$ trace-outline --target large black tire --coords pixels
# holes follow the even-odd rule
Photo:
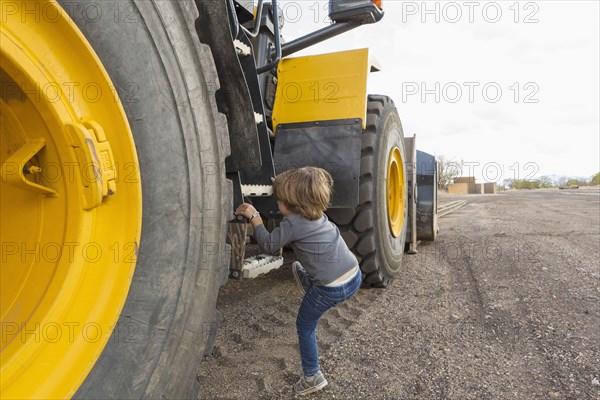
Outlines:
[[[406,235],[408,202],[407,197],[406,168],[403,168],[404,206],[404,221],[401,232],[397,237],[393,236],[388,223],[386,192],[386,178],[388,157],[393,147],[398,147],[404,164],[405,160],[404,137],[399,116],[392,100],[386,96],[372,96],[368,97],[366,128],[362,136],[359,201],[358,207],[352,209],[348,208],[332,209],[328,211],[329,218],[337,224],[344,239],[359,261],[363,277],[363,287],[386,287],[401,267]]]
[[[193,1],[122,1],[74,3],[65,0],[63,5],[96,51],[118,91],[134,136],[142,179],[143,211],[142,233],[136,269],[127,299],[116,329],[100,357],[76,394],[76,398],[115,398],[192,399],[197,397],[196,372],[203,355],[211,350],[215,335],[217,291],[227,275],[226,212],[231,212],[231,186],[225,178],[224,159],[230,153],[226,117],[218,113],[214,95],[218,82],[210,48],[200,43],[193,24],[199,13]]]
[[[435,241],[439,232],[438,217],[437,210],[438,206],[437,187],[438,176],[437,165],[435,157],[429,154],[417,151],[417,183],[419,190],[416,204],[417,224],[417,239],[424,241]]]

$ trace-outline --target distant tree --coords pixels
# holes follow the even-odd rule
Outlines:
[[[554,186],[551,178],[547,176],[543,176],[539,178],[540,184],[540,186],[543,188],[549,188]]]
[[[501,186],[504,187],[505,190],[508,189],[512,188],[513,180],[511,179],[504,179]]]
[[[542,187],[542,182],[539,180],[514,180],[512,183],[512,187],[513,189],[522,190],[527,190],[538,189]]]
[[[578,179],[572,178],[570,179],[568,179],[566,183],[567,186],[573,186],[571,185],[578,186],[579,186],[580,183]]]
[[[591,181],[590,184],[593,185],[600,185],[600,172],[597,173],[591,177]]]
[[[459,176],[462,170],[463,164],[464,164],[462,160],[460,162],[453,160],[448,160],[445,156],[441,155],[436,157],[437,161],[438,171],[438,181],[437,183],[438,189],[447,189],[448,184],[452,181],[452,179]]]

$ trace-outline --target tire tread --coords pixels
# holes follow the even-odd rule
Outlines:
[[[328,211],[330,218],[338,225],[343,237],[349,237],[353,239],[347,242],[349,247],[357,257],[364,277],[363,282],[363,287],[386,287],[391,279],[384,274],[376,253],[376,244],[374,228],[375,212],[375,206],[373,202],[373,182],[378,142],[377,134],[381,127],[383,117],[387,108],[394,107],[394,103],[389,97],[381,95],[368,95],[366,127],[363,132],[361,142],[361,158],[359,196],[359,203],[355,209],[333,209]],[[343,219],[338,217],[343,215]]]

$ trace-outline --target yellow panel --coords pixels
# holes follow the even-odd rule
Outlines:
[[[283,59],[278,66],[278,83],[273,114],[273,124],[275,131],[278,124],[354,118],[360,118],[365,128],[367,94],[366,93],[367,78],[370,68],[368,48],[311,56]]]

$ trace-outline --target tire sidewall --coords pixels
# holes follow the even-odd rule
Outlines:
[[[408,210],[405,160],[404,135],[399,117],[393,107],[386,107],[376,130],[382,134],[378,139],[377,154],[375,158],[375,169],[374,206],[377,211],[374,220],[375,243],[377,250],[377,257],[385,275],[390,278],[401,268],[404,249],[407,223],[407,210]],[[401,233],[396,238],[392,235],[389,225],[387,212],[388,208],[387,201],[387,183],[386,179],[389,155],[394,146],[400,150],[403,164],[404,214]]]
[[[212,90],[218,87],[217,76],[210,51],[199,42],[194,25],[195,5],[192,1],[167,2],[118,1],[96,3],[104,15],[112,15],[113,10],[123,10],[138,23],[128,23],[120,19],[104,18],[96,24],[86,19],[81,11],[88,3],[70,5],[63,0],[65,7],[98,56],[116,87],[132,131],[138,156],[142,187],[143,213],[142,232],[136,267],[127,298],[112,337],[74,397],[79,398],[196,398],[198,390],[195,368],[200,364],[203,354],[210,350],[216,334],[216,298],[227,265],[225,253],[226,219],[225,210],[231,210],[231,190],[225,179],[225,160],[229,147],[226,119],[218,111]],[[128,96],[130,87],[136,89],[135,96]]]

